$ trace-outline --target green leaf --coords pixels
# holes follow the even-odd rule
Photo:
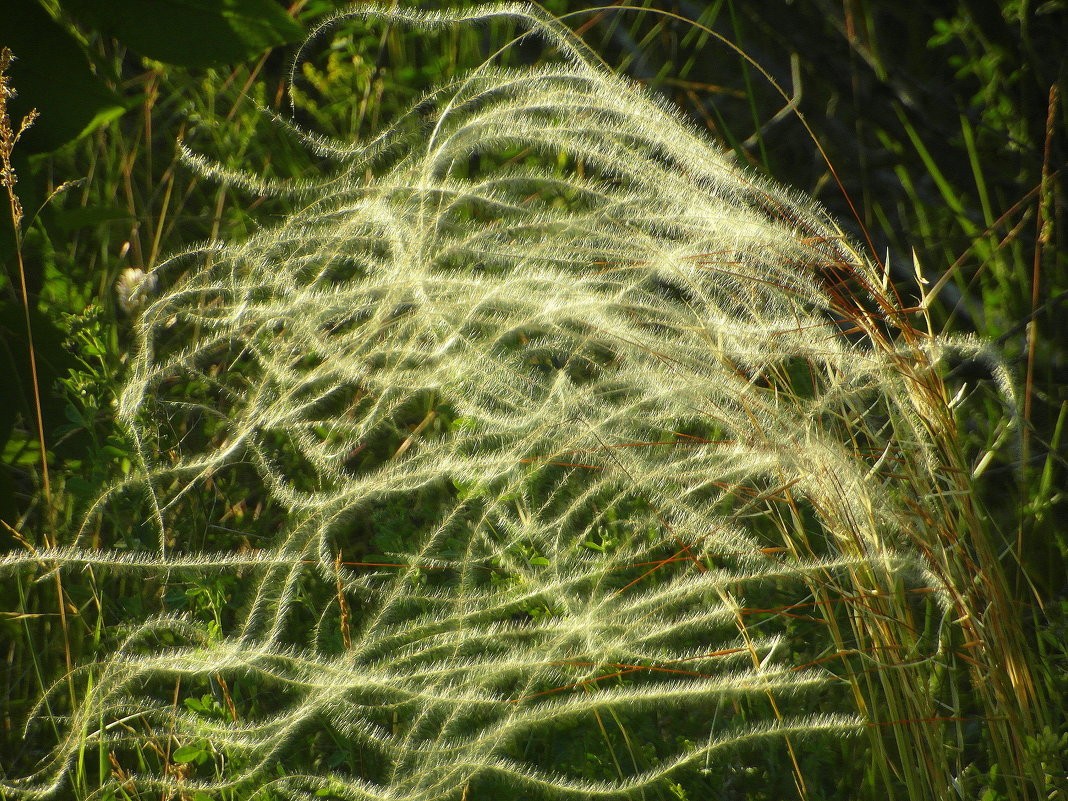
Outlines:
[[[529,561],[533,565],[544,566],[548,566],[550,563],[549,559],[541,556],[532,557]]]
[[[24,154],[49,152],[120,116],[126,109],[123,99],[95,76],[83,47],[64,30],[33,0],[8,0],[3,5],[0,45],[9,47],[18,60],[10,66],[9,75],[18,95],[10,105],[9,111],[16,130],[25,115],[35,107],[40,116],[19,142],[18,150]]]
[[[119,448],[110,445],[106,445],[101,448],[100,452],[109,456],[115,459],[124,458],[129,456],[128,452]]]
[[[202,67],[246,61],[275,46],[304,39],[304,29],[273,0],[65,0],[62,7],[82,20],[93,23],[98,30],[117,39],[141,55],[164,62],[190,67]]]
[[[71,404],[67,403],[64,409],[64,414],[67,420],[81,427],[86,427],[86,422],[80,411]]]
[[[67,492],[79,499],[89,499],[96,493],[97,487],[89,481],[78,476],[71,476],[66,478],[65,488]]]
[[[187,745],[179,748],[172,754],[171,759],[172,763],[180,764],[192,762],[206,753],[204,749],[198,745]]]

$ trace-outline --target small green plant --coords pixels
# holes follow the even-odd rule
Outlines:
[[[958,798],[980,745],[997,755],[981,779],[1009,798],[1038,798],[1050,788],[1044,766],[1056,742],[1009,601],[1001,566],[975,502],[943,371],[946,357],[984,355],[977,343],[934,333],[924,297],[917,306],[897,296],[888,265],[871,261],[818,206],[742,168],[664,103],[608,70],[560,22],[529,6],[503,5],[439,14],[377,8],[344,15],[429,28],[512,19],[553,53],[535,67],[484,65],[437,88],[368,143],[290,133],[333,167],[327,175],[287,182],[236,171],[186,151],[193,168],[232,187],[288,197],[297,211],[237,242],[213,242],[155,265],[134,325],[136,345],[117,404],[133,457],[65,545],[6,555],[0,568],[25,580],[87,570],[121,598],[120,582],[136,582],[145,601],[102,661],[80,666],[42,695],[26,730],[56,745],[35,775],[2,779],[6,792],[33,797],[89,786],[86,754],[96,751],[99,794],[307,798],[699,797],[715,788],[816,797],[821,754],[842,738],[873,755],[866,769],[901,798]],[[218,531],[236,528],[249,541],[240,550],[219,547]],[[136,548],[116,516],[141,515]],[[1011,414],[1012,388],[993,360]],[[358,89],[375,80],[353,61]]]

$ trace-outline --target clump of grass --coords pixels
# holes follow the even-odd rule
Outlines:
[[[741,168],[663,103],[607,70],[557,21],[527,6],[506,5],[438,15],[379,9],[350,14],[427,27],[515,18],[559,53],[539,68],[483,66],[440,87],[369,142],[335,141],[291,131],[334,167],[327,177],[277,184],[187,155],[197,170],[247,190],[287,194],[301,210],[239,242],[194,248],[151,271],[161,288],[136,319],[137,350],[118,404],[139,458],[133,475],[100,498],[74,544],[5,557],[0,567],[26,575],[90,566],[102,575],[138,575],[166,590],[179,583],[212,614],[207,624],[175,609],[135,622],[108,660],[76,671],[80,703],[58,715],[43,701],[29,726],[56,727],[57,748],[34,776],[4,784],[19,795],[59,793],[91,745],[117,766],[101,787],[187,793],[228,791],[363,798],[459,798],[475,791],[613,798],[659,791],[680,775],[750,757],[753,743],[777,743],[801,798],[810,795],[805,753],[844,733],[868,738],[880,777],[912,798],[952,798],[977,742],[968,724],[983,721],[1014,798],[1036,797],[1045,780],[1025,744],[1045,719],[997,560],[975,507],[940,366],[946,355],[979,347],[933,333],[924,308],[901,302],[883,265],[869,259],[817,205]],[[199,527],[227,525],[236,505],[213,510],[200,502],[227,475],[242,475],[281,524],[244,553],[191,548]],[[102,509],[137,502],[156,545],[136,554],[87,546]],[[598,730],[612,772],[594,777],[550,755],[579,728]],[[385,543],[401,509],[434,503],[415,539],[397,538],[394,553],[368,554],[363,529]],[[676,714],[680,738],[645,752],[627,733],[661,709]],[[349,758],[318,765],[307,742],[330,737]]]

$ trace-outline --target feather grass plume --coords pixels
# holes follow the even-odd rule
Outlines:
[[[1002,758],[1027,776],[1021,737],[1035,725],[1024,649],[1006,619],[1004,586],[973,505],[937,363],[958,344],[920,330],[884,276],[814,203],[743,169],[663,102],[606,69],[558,22],[527,6],[500,5],[438,15],[377,7],[348,14],[430,27],[512,17],[557,50],[560,58],[540,68],[482,67],[438,89],[369,143],[334,142],[293,131],[335,166],[327,178],[279,187],[188,155],[194,168],[250,190],[288,192],[302,209],[240,242],[197,249],[158,267],[159,292],[139,296],[138,346],[119,405],[142,459],[137,477],[103,497],[89,517],[139,487],[159,548],[129,555],[74,546],[3,558],[4,572],[88,568],[166,583],[185,575],[240,575],[240,614],[216,630],[174,613],[137,621],[104,663],[81,668],[82,703],[63,713],[58,686],[28,725],[55,727],[58,747],[35,776],[3,782],[8,792],[33,797],[59,793],[87,745],[136,766],[132,753],[154,742],[163,766],[113,775],[112,784],[188,794],[242,788],[287,798],[460,799],[474,786],[533,797],[627,798],[692,768],[740,758],[756,742],[779,742],[805,795],[800,752],[843,735],[866,738],[888,778],[899,771],[913,798],[948,798],[966,757],[944,747],[964,724],[944,719],[942,701],[965,686],[979,692]],[[282,524],[270,544],[242,553],[196,552],[188,509],[224,475],[249,475]],[[611,782],[542,755],[576,726],[614,728],[663,712],[675,714],[690,740],[617,760]],[[346,551],[387,507],[416,509],[427,494],[437,499],[414,544],[362,565]],[[179,686],[255,686],[260,698],[216,717],[175,706]],[[302,743],[325,732],[361,754],[361,766],[301,763]],[[795,663],[797,624],[818,658]],[[718,713],[723,701],[748,703],[749,715]],[[748,599],[779,599],[778,613],[755,609]],[[173,764],[179,749],[206,757]]]

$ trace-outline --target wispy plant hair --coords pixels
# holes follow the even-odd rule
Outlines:
[[[162,753],[195,743],[217,768],[128,772],[124,785],[187,793],[249,787],[297,799],[321,792],[352,799],[460,799],[473,784],[556,797],[630,797],[693,767],[739,757],[755,741],[782,743],[805,795],[799,752],[849,734],[870,747],[916,798],[949,797],[966,757],[944,747],[964,726],[940,713],[942,700],[968,686],[978,693],[1001,758],[1026,776],[1023,735],[1036,725],[1024,648],[1008,623],[1002,578],[973,505],[939,361],[956,344],[920,327],[923,311],[900,301],[883,265],[867,257],[815,203],[744,168],[666,102],[606,68],[562,24],[529,5],[499,5],[432,14],[373,5],[346,12],[329,25],[362,17],[431,28],[512,18],[558,54],[538,67],[507,68],[491,62],[439,88],[368,142],[339,142],[293,130],[331,165],[319,179],[275,184],[189,156],[192,168],[252,192],[285,193],[300,210],[240,241],[197,249],[160,265],[140,294],[137,341],[118,408],[141,457],[134,477],[102,497],[89,516],[140,490],[157,548],[134,554],[72,546],[3,557],[2,570],[96,569],[147,576],[164,585],[189,575],[240,575],[240,614],[222,631],[168,612],[136,623],[104,662],[80,669],[86,692],[69,715],[50,714],[46,697],[28,726],[56,726],[57,750],[34,777],[3,780],[5,790],[30,797],[58,794],[86,743],[121,755],[152,741]],[[572,725],[616,725],[661,711],[701,724],[687,745],[666,739],[653,757],[619,759],[614,780],[590,779],[525,747]],[[272,538],[240,553],[197,551],[187,515],[193,498],[235,473],[250,474],[281,525]],[[415,509],[426,494],[439,500],[416,541],[372,561],[356,533],[383,525],[382,507]],[[215,718],[174,705],[175,687],[242,682],[274,700]],[[286,756],[324,730],[367,756],[367,770],[302,765]],[[806,607],[815,658],[798,665],[791,640],[795,608]],[[763,716],[716,715],[722,702],[742,700]],[[751,596],[782,599],[781,614],[752,608]]]

